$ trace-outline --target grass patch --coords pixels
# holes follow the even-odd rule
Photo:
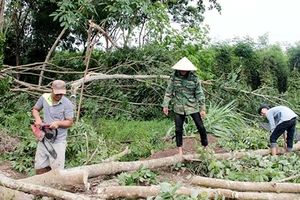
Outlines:
[[[123,158],[123,160],[134,160],[147,157],[151,154],[151,150],[156,151],[164,149],[169,147],[172,145],[176,145],[169,142],[165,144],[162,139],[166,134],[169,129],[173,126],[173,122],[167,119],[163,120],[139,121],[131,121],[113,120],[99,119],[97,123],[96,131],[104,137],[108,145],[119,146],[128,146],[131,150],[131,154]]]

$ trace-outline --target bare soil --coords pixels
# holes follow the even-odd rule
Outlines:
[[[195,137],[190,137],[188,136],[183,138],[183,150],[184,154],[193,154],[197,153],[196,149],[201,145],[200,143],[199,136]],[[170,148],[165,150],[153,153],[152,154],[149,158],[153,159],[166,157],[171,156],[172,156],[178,153],[178,151],[177,147],[173,147],[175,148]],[[208,138],[209,146],[211,146],[213,149],[215,153],[221,153],[226,152],[226,150],[220,146],[218,142],[216,137],[210,134],[208,134]]]

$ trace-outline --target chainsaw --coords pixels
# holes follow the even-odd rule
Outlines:
[[[38,129],[35,125],[31,125],[31,128],[34,134],[38,139],[39,141],[43,143],[45,147],[52,157],[55,159],[57,158],[57,154],[54,148],[53,147],[52,142],[53,144],[57,136],[57,129],[51,129],[49,125],[42,124]]]
[[[46,134],[44,135],[51,143],[55,143],[54,142],[57,136],[57,129],[52,129],[51,130],[50,125],[42,125],[41,127],[40,125],[40,130],[41,130]]]

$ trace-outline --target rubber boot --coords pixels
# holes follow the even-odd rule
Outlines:
[[[44,168],[38,169],[36,169],[36,175],[42,174],[50,171],[51,170],[51,166],[50,168],[49,166]]]

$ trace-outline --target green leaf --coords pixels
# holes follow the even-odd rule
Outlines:
[[[170,191],[171,184],[166,182],[164,182],[160,184],[161,188],[162,193],[163,192],[167,192]]]
[[[191,194],[191,198],[197,198],[199,193],[198,192],[197,190],[193,190]]]

